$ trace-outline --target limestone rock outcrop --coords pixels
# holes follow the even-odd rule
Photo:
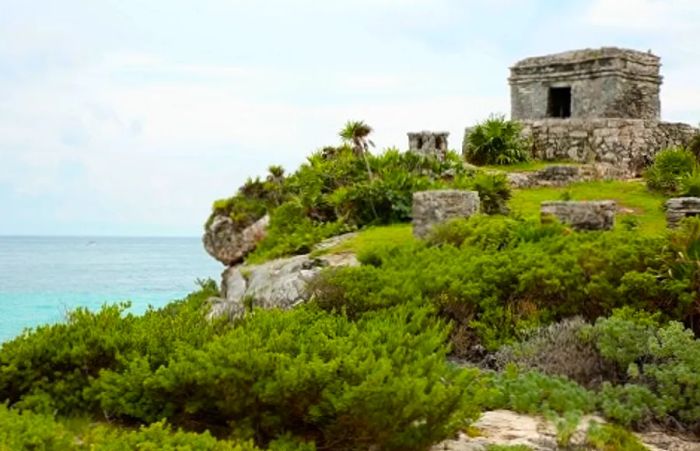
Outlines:
[[[462,432],[456,439],[446,441],[432,447],[430,451],[485,451],[491,446],[497,445],[506,446],[523,445],[538,451],[553,451],[561,449],[557,444],[556,437],[556,428],[552,423],[541,417],[520,414],[506,410],[486,411],[482,416],[473,426],[481,435],[476,437],[470,437]],[[683,438],[661,433],[636,434],[645,447],[652,451],[683,451],[700,450],[700,443],[695,443]],[[591,422],[605,423],[604,419],[594,416],[585,416],[580,422],[570,441],[571,449],[585,449],[586,433]]]
[[[257,265],[240,265],[227,268],[222,274],[221,297],[211,299],[210,318],[224,316],[233,319],[243,316],[247,310],[258,308],[269,309],[275,308],[290,309],[307,301],[310,296],[306,289],[307,283],[323,269],[329,267],[354,266],[360,264],[353,253],[340,253],[313,257],[309,254],[277,259]],[[328,244],[322,243],[320,248],[328,248]],[[337,236],[335,242],[339,241]]]
[[[237,229],[232,219],[227,216],[220,215],[214,217],[206,227],[203,242],[206,251],[213,257],[225,265],[232,265],[243,261],[244,257],[255,249],[257,245],[265,236],[267,228],[269,224],[269,216],[265,215],[251,225],[241,230]]]

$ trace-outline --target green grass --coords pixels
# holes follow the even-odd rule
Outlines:
[[[563,187],[546,187],[515,190],[509,204],[514,214],[529,218],[539,218],[540,203],[544,201],[561,200],[563,195],[568,192],[571,200],[615,200],[622,211],[618,211],[616,222],[618,228],[623,215],[634,215],[639,219],[640,232],[651,234],[663,233],[666,228],[665,216],[662,207],[665,200],[664,196],[648,191],[643,182],[639,181],[601,181],[577,183]]]
[[[394,244],[403,244],[415,240],[412,234],[412,227],[410,223],[403,223],[384,226],[370,227],[361,231],[354,237],[332,248],[320,252],[333,254],[350,252],[355,253],[360,253],[368,249]]]
[[[532,172],[540,170],[550,166],[578,166],[582,164],[566,161],[556,161],[558,162],[535,160],[530,160],[532,161],[523,162],[511,165],[490,165],[480,166],[481,169],[498,171],[509,172]]]

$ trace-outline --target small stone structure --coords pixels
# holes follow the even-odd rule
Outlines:
[[[440,132],[422,131],[420,132],[408,132],[409,144],[409,151],[417,153],[426,156],[435,156],[443,159],[448,149],[448,140],[449,132]]]
[[[554,201],[542,202],[540,211],[542,220],[545,221],[550,217],[555,217],[561,222],[570,225],[577,230],[608,230],[613,229],[616,209],[616,202],[609,200],[604,201]]]
[[[665,204],[667,224],[669,228],[676,228],[684,218],[694,216],[700,216],[700,198],[696,197],[681,197],[677,198],[670,198]]]
[[[419,238],[425,238],[429,233],[432,227],[447,220],[455,218],[463,218],[471,216],[479,211],[480,201],[478,192],[473,191],[455,190],[432,190],[428,191],[415,192],[413,195],[412,216],[413,220],[413,235]]]
[[[661,58],[650,53],[612,47],[605,47],[598,49],[585,49],[523,59],[510,68],[511,101],[511,115],[513,119],[574,118],[625,118],[658,120],[660,116],[660,104],[659,95],[662,78],[659,73]]]
[[[660,122],[660,58],[650,53],[612,47],[578,50],[543,56],[527,58],[518,62],[510,68],[511,118],[524,124],[523,135],[530,140],[532,153],[535,158],[547,160],[568,160],[585,163],[602,162],[622,168],[627,177],[640,175],[642,169],[650,163],[657,152],[663,148],[687,144],[698,129],[686,124]]]

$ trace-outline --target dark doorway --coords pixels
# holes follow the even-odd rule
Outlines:
[[[571,88],[568,87],[549,88],[548,106],[547,113],[548,117],[561,118],[569,118],[571,115]]]

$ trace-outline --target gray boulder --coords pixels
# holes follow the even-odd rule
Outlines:
[[[354,266],[360,264],[353,253],[345,253],[311,257],[309,254],[273,260],[259,265],[241,265],[227,268],[222,274],[221,297],[211,300],[210,318],[225,316],[234,319],[243,316],[247,310],[254,308],[273,309],[271,308],[290,309],[310,299],[306,289],[307,283],[323,269],[327,267]]]
[[[454,190],[433,190],[429,191],[414,192],[413,196],[412,211],[413,229],[413,234],[418,238],[424,238],[428,236],[433,226],[455,218],[467,218],[478,212],[480,207],[480,201],[478,192],[474,191]]]
[[[204,249],[213,257],[225,265],[231,265],[243,261],[244,257],[255,249],[258,243],[265,237],[267,228],[269,224],[269,216],[265,215],[253,224],[242,230],[236,230],[234,223],[228,216],[219,215],[213,218],[211,222],[206,228],[203,238]]]
[[[616,203],[610,199],[605,201],[554,201],[542,202],[540,212],[543,220],[553,216],[563,223],[567,224],[578,230],[609,230],[613,228],[614,224],[616,209]]]

